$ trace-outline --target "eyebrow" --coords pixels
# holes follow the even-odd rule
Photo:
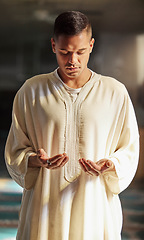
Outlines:
[[[87,49],[88,48],[83,48],[81,49],[77,50],[79,51],[83,51]]]
[[[78,49],[78,51],[83,51],[87,49],[88,48],[81,48],[83,49]],[[58,49],[62,51],[66,51],[71,52],[66,49],[62,49],[64,48],[60,49],[62,48]]]

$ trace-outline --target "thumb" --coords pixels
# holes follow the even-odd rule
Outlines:
[[[39,156],[46,154],[45,153],[44,149],[38,149],[37,154]]]
[[[109,160],[107,160],[106,163],[106,165],[108,168],[112,166],[112,162]]]
[[[47,153],[43,150],[45,149],[38,149],[37,154],[37,155],[40,159],[41,157],[46,158],[48,157]]]

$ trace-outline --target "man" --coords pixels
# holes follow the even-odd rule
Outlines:
[[[89,56],[92,51],[94,43],[91,26],[87,17],[82,13],[75,11],[69,11],[59,15],[55,21],[53,38],[51,40],[53,51],[56,55],[59,67],[54,72],[36,76],[26,81],[17,94],[14,101],[12,124],[5,148],[6,163],[10,174],[15,181],[24,188],[17,236],[17,240],[121,240],[122,214],[118,194],[126,188],[132,180],[136,171],[138,160],[139,135],[134,111],[126,89],[122,84],[113,78],[102,76],[93,72],[87,67]]]

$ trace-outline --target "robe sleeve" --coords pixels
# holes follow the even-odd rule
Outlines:
[[[26,107],[24,94],[21,94],[22,90],[16,94],[14,101],[12,115],[12,122],[5,148],[5,159],[7,168],[10,175],[20,186],[24,188],[29,190],[30,189],[35,185],[36,180],[39,173],[39,168],[29,168],[28,165],[28,158],[32,153],[36,152],[30,139],[28,135],[25,120],[25,115],[27,110]]]
[[[121,131],[120,131],[116,129],[117,141],[116,148],[115,146],[115,151],[112,152],[108,158],[110,160],[114,163],[115,167],[115,171],[111,171],[105,172],[103,174],[104,179],[107,186],[110,191],[115,194],[118,194],[127,188],[133,179],[137,169],[139,156],[139,135],[137,123],[133,106],[129,96],[127,92],[125,98],[122,110],[119,117],[119,121],[118,125],[120,126],[121,124]]]

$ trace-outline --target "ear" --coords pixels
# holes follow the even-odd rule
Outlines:
[[[53,52],[56,53],[55,46],[55,42],[54,38],[51,38],[51,44]]]
[[[92,52],[95,40],[93,37],[90,41],[90,54]]]

